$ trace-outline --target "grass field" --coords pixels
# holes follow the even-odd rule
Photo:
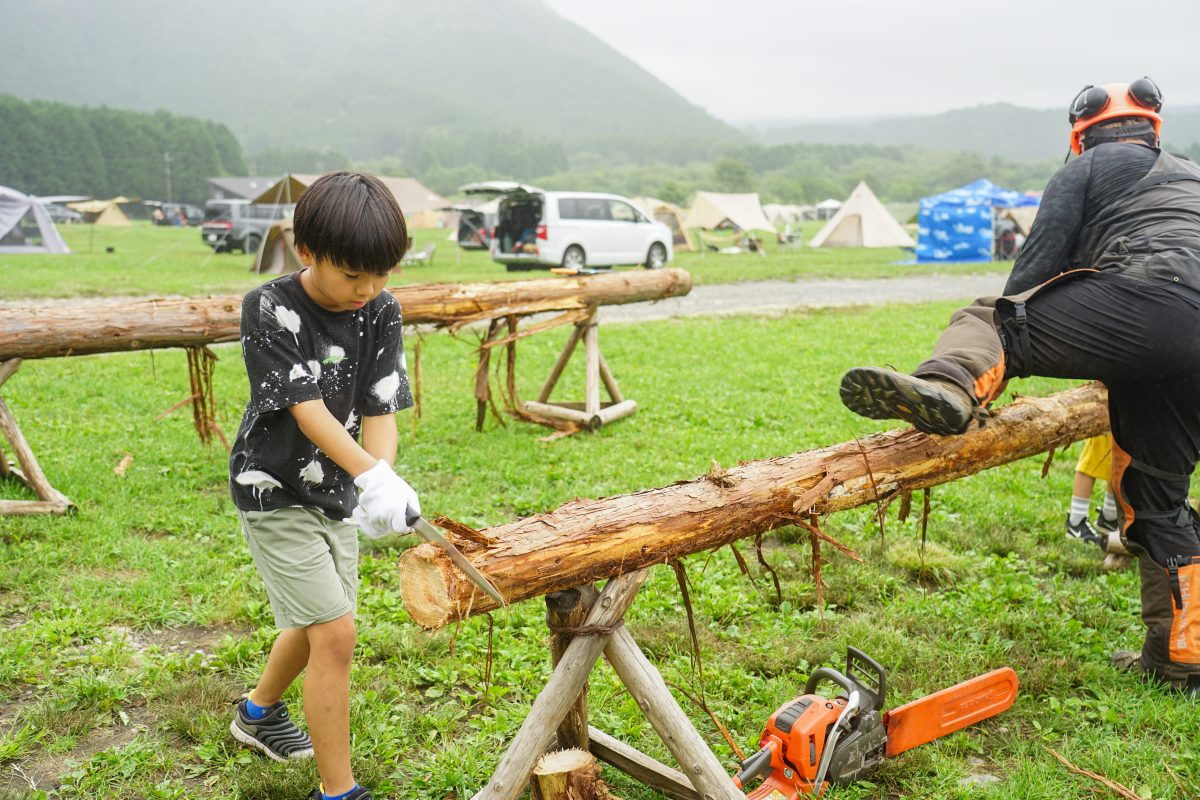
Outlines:
[[[270,612],[228,499],[226,453],[198,444],[186,410],[155,420],[188,392],[183,354],[166,351],[28,362],[5,387],[5,396],[52,480],[80,506],[69,518],[0,518],[0,779],[13,797],[47,797],[28,788],[30,779],[62,798],[299,798],[317,783],[312,764],[277,765],[237,746],[227,734],[231,700],[255,680],[273,637]],[[1047,748],[1152,798],[1185,798],[1200,792],[1200,719],[1195,706],[1109,669],[1108,652],[1140,643],[1136,574],[1102,572],[1094,551],[1063,539],[1062,526],[1077,447],[1040,479],[1041,458],[1015,463],[934,490],[928,545],[921,551],[916,520],[888,522],[885,548],[865,509],[832,516],[825,529],[864,555],[861,565],[825,548],[826,607],[816,608],[808,542],[792,528],[767,537],[764,551],[783,581],[781,604],[757,567],[755,584],[741,575],[728,549],[686,559],[701,636],[708,703],[744,749],[752,752],[767,717],[821,664],[841,664],[847,644],[863,648],[890,669],[892,706],[996,667],[1010,665],[1021,675],[1021,695],[1009,713],[888,762],[865,782],[828,792],[828,798],[1090,798],[1114,796],[1092,779],[1069,772]],[[473,432],[472,339],[430,334],[423,343],[423,420],[401,417],[400,472],[419,490],[425,508],[481,527],[554,507],[574,497],[610,495],[692,478],[710,468],[830,444],[885,427],[850,415],[836,400],[840,371],[857,363],[915,364],[954,306],[941,304],[760,318],[688,319],[603,328],[605,355],[640,413],[597,432],[541,444],[542,429],[514,422]],[[395,562],[407,539],[364,544],[357,656],[352,701],[355,766],[360,780],[386,798],[467,798],[484,783],[549,672],[542,603],[526,602],[496,617],[492,687],[483,697],[489,620],[471,619],[457,632],[425,633],[411,623],[400,604]],[[694,688],[682,603],[670,569],[656,567],[629,615],[630,630],[669,681]],[[662,759],[670,757],[606,666],[592,676],[592,723]],[[220,424],[232,436],[248,392],[237,347],[222,346],[215,378]],[[562,344],[561,330],[522,343],[518,385],[532,395]],[[250,285],[235,255],[209,262],[227,277],[208,283],[179,267],[178,286],[220,292]],[[706,715],[680,695],[682,706],[731,772],[736,759]],[[655,796],[609,771],[616,795],[637,799]],[[1055,391],[1062,383],[1026,380],[1014,388],[1027,395]],[[569,399],[583,394],[578,368],[560,390]],[[4,271],[7,297],[20,284]],[[27,496],[4,483],[0,497]],[[131,455],[123,476],[113,470]]]
[[[242,293],[271,276],[257,276],[248,270],[253,259],[241,253],[215,254],[201,240],[197,228],[154,227],[148,223],[136,223],[130,228],[108,228],[86,225],[59,227],[73,252],[66,256],[24,255],[0,256],[0,300],[137,295],[189,295]],[[900,250],[833,249],[782,251],[771,248],[768,256],[679,253],[672,265],[690,270],[697,284],[776,278],[873,278],[935,273],[964,274],[1005,271],[1006,264],[921,265],[893,263],[908,257]],[[446,239],[447,231],[416,231],[415,238],[417,249],[432,241],[437,247],[432,265],[397,270],[393,283],[465,282],[507,280],[546,276],[544,272],[508,272],[482,251],[463,251]],[[806,229],[806,239],[816,231]]]

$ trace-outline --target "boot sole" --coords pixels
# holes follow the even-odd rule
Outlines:
[[[843,377],[840,388],[840,394],[843,404],[856,414],[873,419],[900,419],[927,433],[944,436],[960,434],[965,431],[971,419],[970,410],[965,410],[935,386],[923,380],[901,373],[879,368],[864,367],[849,370]]]

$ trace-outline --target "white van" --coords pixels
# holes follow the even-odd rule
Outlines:
[[[509,185],[500,197],[497,222],[491,244],[492,257],[511,271],[559,266],[577,269],[623,265],[643,265],[651,269],[661,269],[673,256],[673,236],[668,226],[647,217],[626,198],[618,195],[567,191],[544,191],[534,187]],[[478,184],[462,188],[467,193],[495,192],[497,184]]]

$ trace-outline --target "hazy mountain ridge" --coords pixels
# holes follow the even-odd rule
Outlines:
[[[333,147],[361,160],[398,154],[414,138],[436,132],[457,138],[499,129],[558,139],[570,150],[647,140],[737,141],[741,134],[685,100],[639,66],[536,0],[464,0],[453,4],[416,0],[344,0],[335,7],[315,0],[209,0],[201,7],[119,0],[85,5],[64,0],[0,1],[0,50],[6,53],[6,69],[0,73],[0,90],[21,97],[198,115],[229,124],[250,152],[268,146]]]
[[[764,145],[800,143],[909,145],[926,148],[969,151],[1011,159],[1026,160],[1066,156],[1069,129],[1065,109],[1030,109],[1007,103],[996,103],[920,117],[900,117],[854,122],[787,124],[775,120],[768,126],[746,125],[743,129]],[[1164,110],[1164,140],[1168,148],[1184,149],[1200,142],[1200,106],[1171,107],[1168,103]]]

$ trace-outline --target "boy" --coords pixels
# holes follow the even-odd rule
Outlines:
[[[319,178],[303,194],[294,214],[295,244],[306,269],[266,283],[246,295],[242,305],[241,337],[251,394],[230,458],[231,491],[255,565],[262,576],[280,633],[257,686],[239,701],[230,729],[234,737],[278,761],[315,756],[322,784],[310,799],[364,800],[371,795],[352,778],[349,747],[349,677],[354,646],[358,551],[356,521],[372,537],[408,530],[407,519],[421,511],[414,491],[391,470],[398,444],[394,413],[412,405],[402,346],[400,307],[384,287],[408,244],[406,226],[396,200],[376,177],[341,171]],[[281,695],[304,670],[304,709],[312,740],[291,722]]]

